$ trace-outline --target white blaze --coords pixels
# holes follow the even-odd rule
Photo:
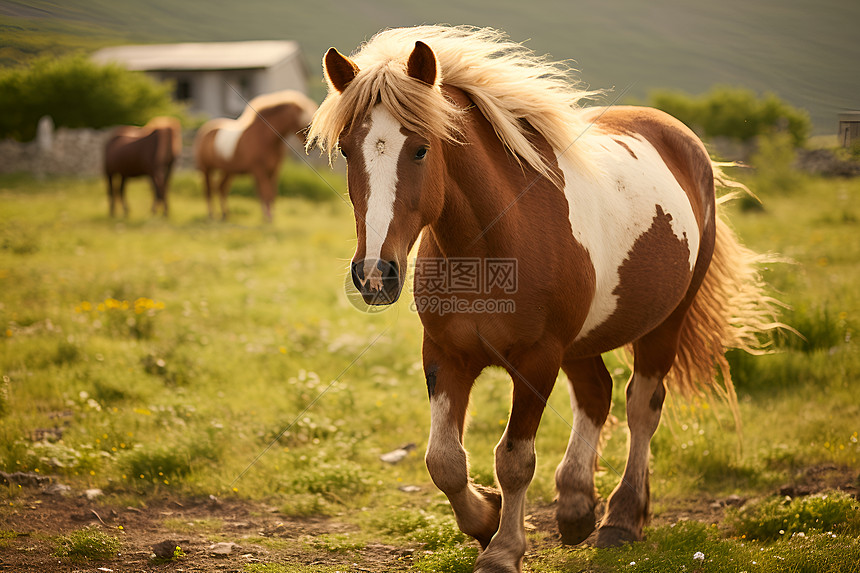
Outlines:
[[[383,243],[387,235],[389,226],[393,217],[396,192],[398,158],[407,137],[400,132],[401,126],[390,112],[382,104],[376,104],[370,116],[370,129],[362,145],[363,158],[369,184],[365,219],[366,227],[366,244],[365,259],[370,260],[379,259]]]
[[[574,237],[589,253],[596,275],[596,290],[588,315],[577,339],[582,339],[611,316],[617,307],[618,297],[613,292],[620,282],[619,270],[639,237],[650,229],[659,204],[665,214],[671,215],[671,227],[678,240],[686,240],[689,250],[689,266],[692,271],[697,258],[699,245],[698,225],[687,196],[654,147],[649,143],[632,136],[612,135],[595,135],[593,152],[601,174],[599,181],[583,177],[567,157],[559,156],[559,163],[565,178],[565,194],[569,208],[569,216]],[[636,156],[635,158],[612,140],[623,141]]]

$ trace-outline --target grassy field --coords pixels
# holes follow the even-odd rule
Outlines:
[[[337,571],[301,557],[304,552],[348,564],[357,562],[379,542],[416,551],[374,570],[467,571],[477,554],[476,545],[459,534],[444,496],[435,490],[422,462],[430,419],[420,360],[421,327],[408,299],[381,313],[367,314],[354,308],[345,295],[346,266],[354,248],[354,225],[341,180],[333,176],[309,199],[282,196],[277,205],[274,225],[262,225],[258,203],[246,193],[231,196],[232,221],[209,222],[197,177],[182,172],[174,179],[170,220],[149,217],[150,189],[140,180],[129,187],[133,215],[127,220],[110,220],[101,180],[1,178],[0,192],[0,471],[53,475],[76,490],[102,488],[108,506],[144,506],[160,499],[199,499],[211,495],[236,503],[264,503],[276,508],[284,520],[326,515],[351,527],[289,541],[260,537],[225,538],[218,521],[205,516],[190,522],[163,517],[158,529],[284,549],[294,557],[244,565],[245,572]],[[533,520],[526,571],[774,571],[855,571],[860,558],[860,517],[856,499],[835,489],[856,493],[860,455],[860,353],[855,342],[860,313],[860,181],[799,178],[793,191],[776,195],[762,185],[763,211],[741,201],[730,207],[730,220],[750,247],[792,259],[765,270],[777,296],[791,307],[783,317],[806,337],[779,336],[774,354],[758,357],[731,354],[744,428],[740,437],[724,405],[672,400],[653,442],[652,487],[655,519],[646,541],[615,550],[561,548],[546,525],[552,510],[554,468],[565,449],[571,416],[564,383],[559,383],[538,433],[538,470],[528,496]],[[508,415],[510,382],[500,371],[487,371],[475,386],[467,444],[476,481],[492,484],[492,450]],[[604,498],[618,481],[626,450],[623,387],[629,373],[622,356],[606,356],[616,383],[612,422],[608,426],[596,485]],[[22,489],[2,486],[2,524],[31,502]],[[18,530],[0,524],[0,557],[15,554]],[[379,455],[411,442],[418,446],[396,465],[382,464]],[[315,175],[291,163],[283,181],[313,182]],[[43,538],[70,552],[80,540],[57,533]]]

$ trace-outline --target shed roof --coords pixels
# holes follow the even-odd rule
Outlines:
[[[293,41],[243,41],[238,42],[185,43],[173,44],[131,45],[108,47],[97,51],[93,56],[93,60],[99,63],[117,62],[131,70],[139,71],[188,70],[213,70],[266,68],[291,57],[299,53],[299,44]]]

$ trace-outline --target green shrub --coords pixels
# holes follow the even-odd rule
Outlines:
[[[158,83],[142,73],[129,71],[115,64],[99,65],[82,56],[75,56],[56,59],[48,58],[39,59],[29,66],[0,71],[0,109],[15,111],[0,114],[0,138],[9,137],[24,141],[34,138],[38,120],[45,115],[51,116],[56,126],[75,128],[99,128],[124,124],[143,124],[154,116],[162,114],[177,114],[182,111],[171,101],[169,85]]]
[[[202,463],[218,461],[221,455],[212,442],[201,436],[195,438],[188,437],[188,443],[178,443],[170,445],[156,445],[142,446],[129,452],[122,458],[120,464],[128,477],[136,481],[168,484],[172,480],[181,478],[189,474],[194,466]]]
[[[784,349],[797,349],[808,353],[818,350],[829,350],[845,343],[852,329],[846,317],[831,311],[829,303],[825,302],[820,304],[812,305],[808,303],[801,303],[794,308],[783,311],[782,320],[800,333],[801,337],[789,331],[778,331],[775,340],[778,347]]]
[[[344,503],[354,496],[367,493],[376,488],[370,476],[359,464],[344,462],[334,464],[322,462],[297,473],[293,476],[288,486],[291,492],[313,494],[319,495],[328,500],[340,503]]]
[[[818,532],[822,533],[843,534],[855,537],[860,535],[860,507],[854,498],[842,492],[830,492],[828,493],[795,499],[783,498],[774,498],[731,511],[727,514],[727,524],[735,535],[757,540],[774,540],[800,533],[806,534]]]
[[[788,132],[795,146],[803,146],[811,130],[811,121],[806,111],[792,107],[773,94],[767,94],[760,98],[750,90],[717,85],[704,95],[694,96],[674,91],[658,91],[651,94],[650,105],[671,114],[706,137],[726,137],[743,142],[751,142],[757,137],[779,131]]]
[[[121,542],[115,537],[102,532],[95,528],[85,528],[71,533],[58,539],[58,546],[55,552],[55,556],[67,558],[74,561],[95,560],[109,559],[115,556],[121,547]]]
[[[804,186],[805,177],[794,165],[796,159],[795,142],[790,134],[783,132],[769,134],[759,135],[756,139],[757,149],[750,159],[750,163],[755,169],[755,175],[749,184],[755,193],[764,196],[787,193],[794,191]]]
[[[469,537],[460,531],[452,514],[443,516],[420,509],[399,510],[393,514],[387,514],[375,524],[384,533],[405,538],[410,541],[422,543],[426,549],[433,550],[446,547],[451,548],[468,541]]]

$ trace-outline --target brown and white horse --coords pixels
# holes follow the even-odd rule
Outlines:
[[[414,296],[424,328],[423,361],[431,407],[431,426],[425,461],[434,483],[448,496],[460,528],[482,544],[475,571],[520,571],[526,543],[523,519],[525,496],[535,470],[535,434],[560,368],[566,373],[574,416],[568,448],[555,474],[558,493],[557,520],[564,543],[579,544],[598,526],[598,546],[639,539],[649,514],[649,444],[658,424],[665,395],[664,379],[671,372],[678,388],[705,391],[714,385],[715,365],[725,366],[725,346],[751,347],[771,312],[747,252],[716,215],[714,169],[704,146],[684,124],[656,110],[635,107],[583,108],[563,69],[491,30],[427,26],[381,32],[349,59],[331,48],[323,60],[330,92],[312,121],[308,140],[332,154],[339,148],[347,159],[349,192],[356,218],[358,245],[350,268],[354,283],[368,304],[390,304],[398,299],[406,276],[407,254],[422,234],[415,270]],[[514,380],[510,419],[495,450],[495,474],[500,493],[471,482],[463,441],[467,406],[475,378],[488,366],[504,367]],[[600,354],[630,343],[634,351],[634,372],[627,386],[629,453],[622,480],[609,498],[605,515],[596,524],[594,471],[600,432],[610,409],[612,381]]]
[[[121,202],[125,216],[128,216],[129,210],[125,195],[125,186],[127,178],[146,175],[150,177],[152,183],[154,196],[152,212],[156,213],[160,203],[164,215],[168,215],[167,191],[169,179],[175,160],[180,156],[182,147],[182,132],[179,120],[173,117],[155,117],[143,127],[120,126],[111,135],[105,145],[104,160],[104,168],[107,179],[110,216],[115,216],[116,202]],[[115,185],[115,176],[120,176],[119,185]]]
[[[273,204],[277,193],[278,170],[285,154],[284,138],[291,135],[298,135],[304,139],[303,132],[317,108],[314,102],[299,92],[290,89],[259,96],[250,101],[238,119],[218,118],[205,123],[197,133],[194,146],[196,166],[203,173],[207,204],[210,218],[214,216],[212,196],[214,172],[221,171],[221,178],[217,185],[223,219],[228,217],[227,196],[232,180],[236,174],[250,174],[254,177],[265,220],[271,221]]]

